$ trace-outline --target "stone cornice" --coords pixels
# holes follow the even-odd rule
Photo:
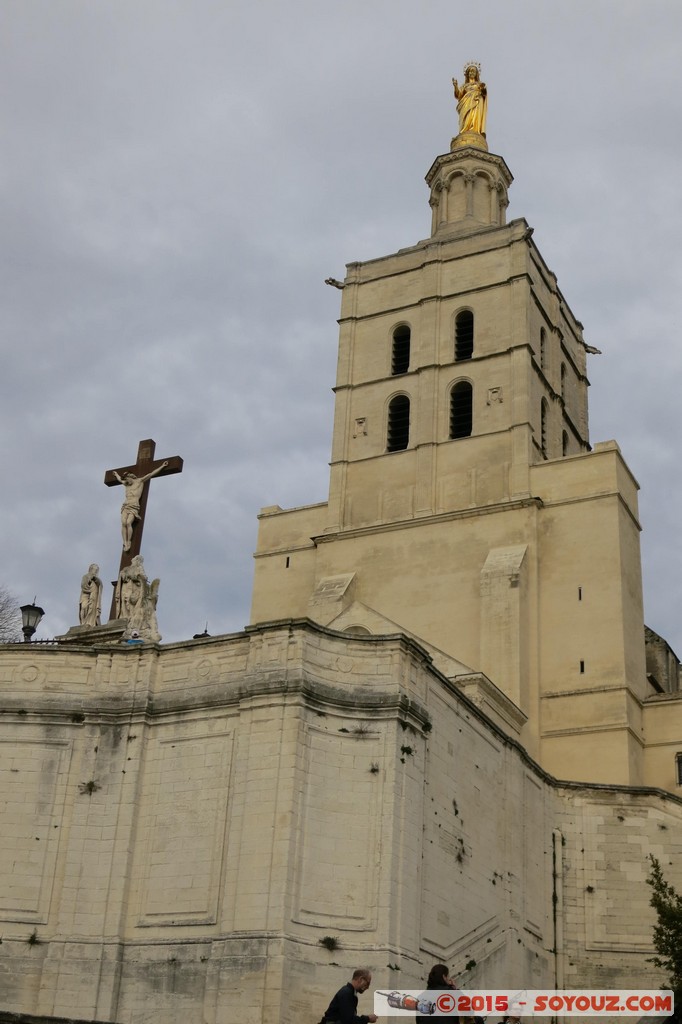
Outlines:
[[[431,186],[437,175],[445,166],[465,162],[469,164],[474,161],[488,167],[493,165],[503,177],[508,188],[513,181],[513,175],[502,157],[473,146],[467,146],[439,156],[435,159],[425,177],[427,184]]]

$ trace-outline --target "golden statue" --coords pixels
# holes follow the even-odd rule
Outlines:
[[[457,110],[459,117],[459,134],[476,133],[485,137],[485,133],[487,110],[487,89],[485,83],[480,81],[480,65],[474,62],[468,62],[464,68],[465,81],[460,88],[456,79],[452,79],[455,97],[458,101]]]

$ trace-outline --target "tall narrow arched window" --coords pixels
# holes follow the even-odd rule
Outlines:
[[[566,371],[566,365],[562,362],[560,373],[560,390],[561,398],[565,401]]]
[[[467,360],[471,358],[473,353],[474,337],[474,318],[473,313],[469,310],[463,310],[456,316],[455,327],[455,361]]]
[[[388,408],[387,451],[392,452],[404,450],[408,447],[409,439],[410,415],[410,401],[407,395],[402,394],[394,397],[390,402]]]
[[[449,435],[451,439],[463,438],[471,435],[473,418],[473,389],[471,383],[467,381],[459,381],[452,387],[450,405],[450,430]]]
[[[546,400],[542,398],[541,405],[541,453],[546,460],[548,456],[547,431],[548,426],[547,422],[548,416],[548,408]]]
[[[410,357],[410,344],[411,334],[410,327],[406,325],[401,325],[394,330],[392,341],[391,372],[392,376],[408,372]]]
[[[540,335],[540,365],[543,370],[546,368],[547,353],[546,350],[546,333],[544,328],[541,328]]]
[[[569,437],[567,432],[563,430],[562,435],[562,455],[564,456],[568,455],[569,449]]]

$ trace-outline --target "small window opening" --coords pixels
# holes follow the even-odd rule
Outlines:
[[[288,555],[286,558],[286,562],[285,567],[288,568],[290,567],[290,558]]]
[[[540,335],[540,364],[543,371],[546,367],[546,333],[544,328],[541,328]]]
[[[410,399],[405,395],[398,395],[389,402],[388,413],[387,452],[404,450],[408,447],[409,439],[410,413]]]
[[[562,455],[567,456],[569,452],[569,438],[567,432],[563,430],[562,435]]]
[[[463,310],[457,315],[455,327],[455,361],[469,360],[473,355],[474,333],[474,318],[473,313],[469,310]]]
[[[394,330],[393,337],[391,371],[392,375],[398,375],[408,372],[410,357],[410,345],[411,333],[410,328],[406,325],[401,325]]]
[[[677,785],[682,786],[682,752],[678,752],[676,755],[676,779]]]
[[[541,451],[543,458],[548,459],[547,440],[547,402],[543,399],[541,403]]]
[[[450,439],[456,439],[471,436],[473,419],[473,389],[471,383],[467,381],[460,381],[453,386],[451,393],[450,414]]]
[[[579,587],[578,590],[578,600],[581,601],[582,601],[582,587]]]
[[[584,675],[585,669],[585,662],[584,660],[580,660],[580,673]]]
[[[563,362],[561,365],[560,382],[560,388],[561,398],[565,401],[566,379],[566,366]]]

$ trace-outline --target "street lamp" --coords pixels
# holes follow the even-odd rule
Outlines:
[[[25,605],[20,608],[22,616],[22,631],[24,635],[24,642],[31,642],[31,639],[35,633],[38,625],[44,615],[44,610],[35,604],[35,598],[32,604]]]

